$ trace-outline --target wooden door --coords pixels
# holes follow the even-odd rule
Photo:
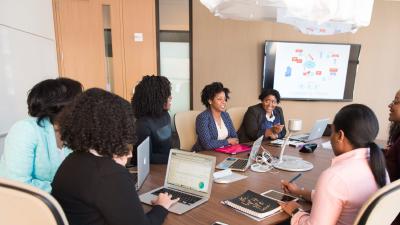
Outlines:
[[[123,59],[122,26],[122,17],[121,12],[122,8],[119,0],[53,0],[56,33],[59,73],[62,76],[78,80],[84,85],[85,89],[93,87],[97,87],[109,90],[124,97],[126,92],[125,88]],[[105,27],[111,28],[112,46],[112,61],[105,53]],[[110,16],[109,23],[105,25],[103,6],[109,6]]]

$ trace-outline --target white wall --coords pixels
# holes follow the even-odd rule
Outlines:
[[[28,116],[26,102],[27,93],[32,86],[42,80],[48,78],[53,78],[58,76],[55,36],[53,20],[52,1],[48,0],[30,1],[32,0],[1,0],[0,3],[0,104],[0,155],[2,154],[4,145],[4,137],[13,123]]]

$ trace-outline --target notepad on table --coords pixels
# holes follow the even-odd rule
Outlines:
[[[276,213],[280,211],[281,209],[280,205],[274,200],[249,190],[239,196],[235,198],[223,201],[222,203],[231,207],[239,211],[254,217],[259,218],[264,218]]]

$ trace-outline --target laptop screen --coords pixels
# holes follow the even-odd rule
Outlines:
[[[212,174],[213,164],[213,160],[203,157],[194,155],[180,154],[176,152],[172,152],[168,163],[169,169],[166,182],[171,185],[179,186],[180,187],[201,192],[206,193],[208,192],[210,177]]]

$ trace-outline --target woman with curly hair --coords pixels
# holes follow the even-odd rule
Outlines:
[[[207,109],[198,115],[196,119],[196,132],[198,136],[197,143],[193,146],[192,150],[197,151],[209,149],[213,149],[228,145],[233,145],[238,144],[238,140],[237,135],[229,114],[225,112],[226,107],[226,103],[229,98],[229,89],[224,87],[222,83],[218,82],[213,82],[203,88],[201,95],[201,100]]]
[[[138,140],[135,148],[149,135],[151,144],[150,151],[150,161],[154,164],[164,164],[168,162],[169,153],[172,145],[172,141],[171,136],[172,136],[171,119],[168,111],[171,106],[171,84],[167,77],[151,75],[153,76],[146,75],[143,78],[135,88],[135,90],[131,102],[136,120],[136,132]],[[135,157],[133,157],[134,162]]]
[[[125,167],[128,159],[131,155],[133,145],[135,141],[135,127],[133,113],[130,103],[118,96],[100,89],[93,88],[84,92],[70,108],[60,118],[61,124],[60,128],[61,138],[66,146],[74,151],[64,160],[56,174],[52,186],[52,194],[60,203],[71,225],[99,224],[162,224],[168,212],[168,208],[178,200],[172,200],[170,195],[163,193],[153,202],[155,206],[145,215],[134,187],[134,181],[131,175]]]
[[[254,141],[263,134],[265,138],[272,139],[283,138],[286,134],[285,123],[282,109],[278,105],[280,102],[280,95],[278,91],[274,89],[264,89],[259,96],[260,103],[249,107],[246,112],[244,116],[242,124],[238,132],[240,142],[247,142]]]
[[[389,120],[391,123],[389,133],[388,146],[385,152],[387,166],[390,178],[392,182],[400,178],[400,89],[396,94],[394,100],[388,105],[390,112],[389,116]]]
[[[389,133],[389,138],[387,143],[388,145],[384,152],[386,160],[386,164],[390,178],[391,182],[398,180],[400,177],[400,89],[396,94],[394,100],[388,105],[390,112],[389,116],[389,120],[391,123]],[[391,224],[394,225],[400,225],[400,213]]]
[[[77,81],[66,78],[59,78],[44,80],[35,85],[29,92],[27,100],[29,118],[19,121],[12,126],[5,140],[4,151],[0,161],[0,177],[2,177],[23,182],[49,192],[51,191],[51,183],[56,172],[59,166],[66,156],[70,153],[69,149],[62,148],[62,144],[58,137],[56,118],[65,106],[71,103],[75,97],[82,93],[82,85]]]

